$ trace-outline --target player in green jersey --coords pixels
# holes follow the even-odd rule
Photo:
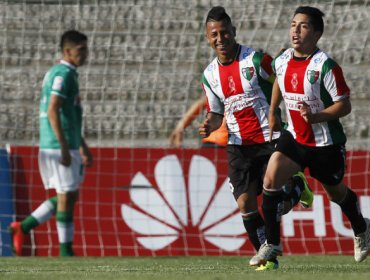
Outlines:
[[[22,255],[22,247],[25,235],[32,229],[48,220],[55,214],[57,223],[57,229],[60,246],[60,256],[74,256],[72,245],[74,233],[73,212],[75,203],[78,197],[79,186],[83,179],[83,166],[92,166],[92,155],[81,134],[82,124],[82,109],[80,104],[78,76],[76,69],[84,64],[88,55],[87,36],[73,29],[62,34],[60,45],[63,58],[59,63],[51,67],[44,77],[42,88],[42,94],[40,102],[40,121],[39,168],[45,189],[55,188],[57,195],[45,201],[27,217],[23,221],[11,223],[10,228],[12,239],[13,250],[16,255]]]

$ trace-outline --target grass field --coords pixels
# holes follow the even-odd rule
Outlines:
[[[200,279],[226,279],[230,280],[239,279],[267,280],[272,279],[276,280],[285,279],[303,280],[307,279],[324,280],[338,280],[342,279],[351,280],[370,280],[370,259],[360,264],[354,262],[353,257],[347,256],[287,256],[280,259],[280,269],[273,271],[257,272],[246,265],[249,259],[242,257],[102,257],[98,258],[86,257],[63,258],[33,257],[6,257],[0,258],[0,279],[54,279],[61,279],[65,280],[74,279],[91,279],[107,279],[163,280],[172,279],[176,280],[189,279],[193,280]]]

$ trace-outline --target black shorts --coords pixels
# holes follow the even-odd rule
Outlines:
[[[275,150],[284,154],[302,167],[302,170],[308,167],[311,176],[326,185],[330,185],[331,186],[339,184],[343,179],[345,171],[346,153],[344,144],[338,144],[322,147],[313,147],[300,144],[295,140],[290,132],[284,131],[278,140]]]
[[[246,193],[251,183],[257,183],[258,188],[256,193],[259,194],[262,192],[263,177],[269,160],[271,155],[274,151],[275,142],[268,142],[261,144],[239,146],[241,145],[227,145],[226,150],[227,150],[228,168],[228,174],[230,182],[230,188],[236,200],[241,194]]]

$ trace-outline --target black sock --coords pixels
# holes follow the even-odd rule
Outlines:
[[[282,190],[271,192],[264,190],[263,193],[263,201],[262,206],[264,217],[265,222],[266,238],[268,244],[272,244],[276,245],[280,244],[280,226],[281,218],[284,209],[283,192]]]
[[[366,231],[366,223],[361,213],[358,202],[357,196],[351,189],[347,188],[347,193],[345,197],[342,202],[338,203],[338,204],[341,208],[343,213],[346,215],[350,222],[355,235],[357,235]]]
[[[300,200],[301,195],[304,189],[304,183],[300,177],[298,176],[294,176],[289,179],[289,181],[285,185],[283,189],[284,189],[284,201],[289,201],[290,204],[292,209],[295,205],[297,205]]]
[[[264,243],[265,239],[265,231],[264,222],[259,212],[257,211],[254,212],[242,214],[243,222],[245,228],[249,236],[249,238],[254,248],[258,251],[262,243]]]

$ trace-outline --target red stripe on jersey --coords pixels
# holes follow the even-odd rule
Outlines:
[[[244,145],[247,145],[259,143],[264,143],[265,141],[262,130],[260,125],[259,120],[253,108],[246,108],[242,110],[234,113],[234,117],[238,120],[243,120],[243,122],[238,122],[239,128],[239,132]]]
[[[337,91],[338,96],[349,95],[350,91],[350,90],[345,81],[341,67],[338,65],[336,65],[332,70],[335,80]]]
[[[268,75],[269,77],[274,73],[272,67],[271,62],[272,64],[272,57],[268,55],[265,54],[262,60],[261,65],[264,70]]]
[[[296,134],[296,141],[299,143],[310,146],[316,146],[316,143],[314,133],[310,124],[306,123],[304,119],[301,116],[299,111],[292,110],[288,110],[291,117],[293,124],[294,130]]]
[[[240,94],[244,92],[242,85],[240,74],[239,63],[238,61],[235,61],[229,65],[224,66],[220,65],[219,66],[220,79],[223,93],[224,93],[225,98],[235,95]]]
[[[285,91],[291,93],[304,94],[304,82],[306,70],[310,60],[298,61],[291,59],[288,63],[284,79]]]

